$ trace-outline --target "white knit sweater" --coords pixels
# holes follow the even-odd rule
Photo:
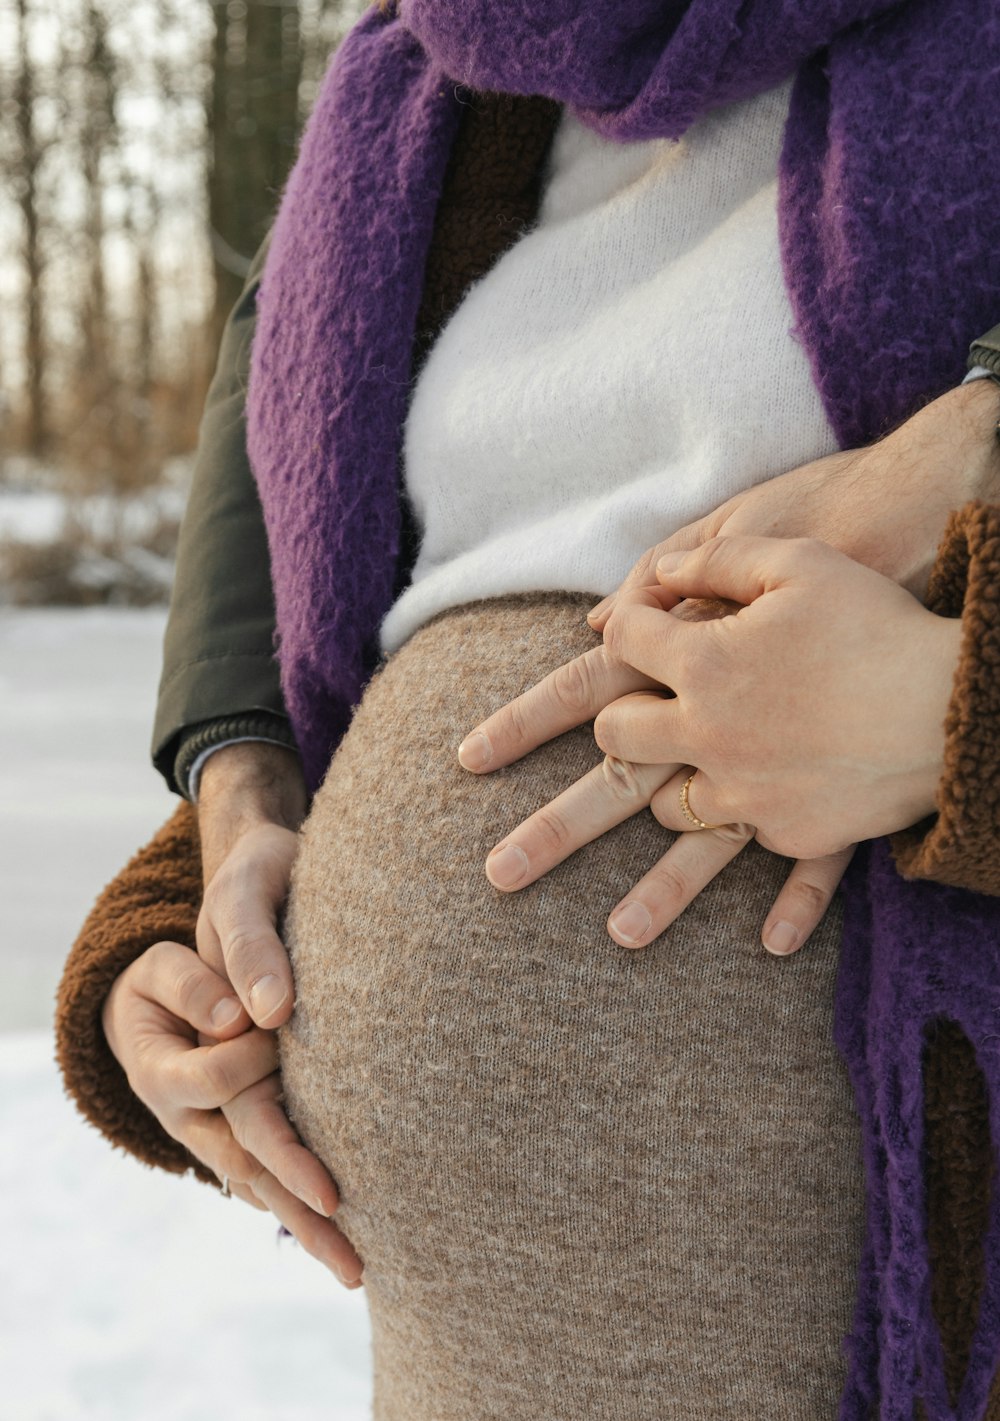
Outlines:
[[[438,611],[478,598],[549,588],[610,593],[644,549],[751,485],[837,448],[802,351],[791,335],[792,316],[782,276],[777,233],[777,165],[790,90],[783,87],[704,117],[683,140],[616,145],[594,134],[566,111],[554,136],[538,221],[466,295],[436,340],[415,387],[404,433],[405,480],[423,538],[411,582],[382,624],[383,649],[389,653]]]

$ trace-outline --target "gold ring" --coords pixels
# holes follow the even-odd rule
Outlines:
[[[694,770],[686,779],[680,790],[680,806],[683,816],[693,825],[700,830],[711,830],[726,827],[722,824],[713,824],[707,823],[698,817],[691,808],[689,802],[689,788],[698,771]]]

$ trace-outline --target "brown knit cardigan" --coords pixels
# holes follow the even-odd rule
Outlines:
[[[57,1052],[66,1087],[84,1115],[112,1141],[148,1163],[218,1184],[213,1173],[169,1136],[135,1095],[107,1045],[101,1025],[101,1010],[115,977],[151,944],[165,938],[193,947],[202,880],[195,812],[184,802],[148,845],[138,853],[99,898],[69,954],[59,991],[56,1025]],[[904,874],[1000,893],[1000,509],[974,504],[954,513],[939,553],[928,601],[942,615],[964,617],[964,646],[947,725],[947,765],[936,819],[896,837],[897,861]],[[427,266],[414,355],[415,374],[442,325],[473,281],[482,276],[533,220],[539,199],[541,169],[559,111],[551,101],[487,95],[469,109],[452,155]],[[955,1025],[943,1022],[928,1041],[925,1065],[930,1239],[934,1270],[934,1305],[944,1338],[950,1382],[955,1384],[964,1372],[983,1276],[981,1244],[993,1181],[992,1153],[987,1129],[985,1085],[969,1044]],[[996,1389],[987,1415],[1000,1421],[1000,1391]]]

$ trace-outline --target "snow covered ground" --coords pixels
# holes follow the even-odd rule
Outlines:
[[[6,609],[0,613],[0,950],[6,989],[0,998],[0,1194],[4,1207],[5,1239],[0,1266],[0,1338],[5,1363],[0,1405],[2,1421],[164,1421],[359,1421],[370,1412],[364,1293],[346,1293],[328,1273],[292,1244],[277,1245],[273,1221],[200,1185],[153,1172],[109,1148],[66,1101],[52,1059],[51,1000],[62,959],[96,892],[169,812],[174,802],[148,765],[147,744],[164,616],[160,611]]]

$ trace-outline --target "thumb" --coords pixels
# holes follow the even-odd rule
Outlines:
[[[664,554],[658,561],[656,571],[661,586],[672,595],[681,598],[723,598],[745,606],[797,576],[800,572],[807,548],[821,548],[825,546],[814,541],[732,535],[715,537],[689,553],[674,551]]]

